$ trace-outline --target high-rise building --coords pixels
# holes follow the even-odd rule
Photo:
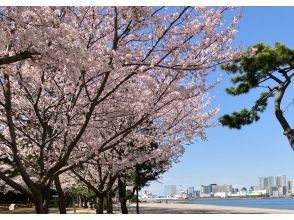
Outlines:
[[[287,186],[286,175],[279,175],[281,176],[276,176],[276,182],[275,186],[278,187],[284,187],[285,186],[286,187]]]
[[[294,180],[289,181],[292,183],[290,183],[291,191],[294,192]]]
[[[224,184],[222,185],[217,185],[216,193],[217,192],[229,192],[227,193],[232,192],[232,185]]]
[[[200,195],[200,191],[199,190],[195,190],[194,193],[195,193],[195,197],[199,197]]]
[[[271,188],[275,186],[274,178],[271,176],[267,176],[269,177],[259,177],[259,186],[261,190],[267,190],[267,194],[268,192],[271,196],[272,192]]]
[[[188,187],[187,192],[187,196],[188,198],[192,198],[196,197],[195,193],[194,192],[194,187]]]
[[[265,189],[267,184],[267,178],[265,177],[259,177],[259,185],[261,190]]]
[[[164,187],[164,193],[166,197],[172,197],[176,195],[177,193],[177,189],[176,185],[167,185],[165,186]]]
[[[290,181],[287,181],[287,189],[288,191],[292,191],[292,181],[288,180]]]
[[[278,192],[279,196],[282,196],[286,195],[286,186],[280,186],[282,187],[278,187]]]
[[[201,185],[200,189],[200,193],[203,194],[210,194],[211,192],[211,186],[209,185],[207,186]]]
[[[210,192],[215,193],[217,192],[217,184],[210,184]]]

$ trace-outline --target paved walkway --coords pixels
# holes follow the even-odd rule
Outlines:
[[[234,207],[216,206],[210,205],[190,204],[172,203],[168,204],[160,203],[141,203],[140,206],[140,214],[294,214],[294,210],[286,210],[266,209],[254,208]],[[31,214],[35,213],[34,208],[20,207],[16,206],[16,209],[13,211],[9,211],[7,206],[0,205],[0,214]],[[95,214],[95,210],[89,208],[87,209],[80,208],[76,209],[76,214]],[[133,204],[128,207],[130,214],[136,214],[136,206]],[[113,209],[115,214],[120,214],[120,210],[119,206],[115,205]],[[51,208],[49,213],[54,213],[58,214],[59,212],[58,208]],[[68,208],[67,211],[68,214],[74,214],[73,208]]]

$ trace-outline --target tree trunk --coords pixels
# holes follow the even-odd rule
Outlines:
[[[79,194],[77,196],[77,207],[80,208],[81,198]]]
[[[27,207],[32,208],[32,203],[30,198],[28,197],[27,203]]]
[[[275,99],[275,104],[274,102],[275,108],[275,113],[276,117],[283,129],[284,133],[284,134],[287,138],[292,149],[293,151],[294,149],[294,129],[291,128],[290,125],[284,116],[281,107],[281,103],[284,96],[284,94],[287,88],[290,84],[290,81],[285,84],[279,89],[279,93],[276,94]]]
[[[120,176],[118,179],[118,185],[119,195],[119,199],[121,206],[121,213],[124,214],[128,214],[127,204],[125,203],[127,203],[126,192],[126,187],[124,182]]]
[[[136,186],[135,184],[136,196],[136,213],[139,214],[139,193],[140,177],[140,168],[138,164],[136,164],[136,169],[135,182]]]
[[[84,208],[85,208],[85,196],[81,195],[80,199],[81,197],[81,207]]]
[[[97,198],[98,202],[97,200],[96,210],[96,214],[103,214],[103,206],[104,202],[103,204],[104,196],[99,195]]]
[[[54,180],[54,181],[56,188],[58,196],[58,202],[60,214],[66,214],[66,209],[65,198],[61,185],[59,178],[60,177],[56,177]]]
[[[136,213],[139,214],[139,197],[138,192],[139,194],[138,185],[136,188]]]
[[[113,214],[113,210],[112,199],[113,194],[111,189],[107,194],[107,213],[109,214]]]
[[[49,213],[45,211],[45,207],[43,205],[42,201],[36,201],[35,204],[35,210],[36,214],[47,214]]]
[[[72,205],[74,213],[76,213],[76,202],[73,196],[72,199]]]
[[[85,195],[84,198],[84,208],[88,208],[88,199]]]
[[[49,212],[50,193],[50,188],[51,187],[47,186],[40,190],[39,195],[36,196],[35,203],[35,210],[37,214],[48,214]]]

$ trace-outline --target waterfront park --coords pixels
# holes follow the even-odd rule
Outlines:
[[[253,198],[226,198],[234,205],[222,205],[206,203],[200,196],[193,199],[204,202],[193,202],[187,198],[147,200],[142,198],[142,192],[158,182],[185,181],[178,173],[172,176],[175,168],[184,176],[206,181],[245,181],[247,173],[252,172],[257,175],[268,172],[289,172],[284,167],[290,167],[294,157],[293,103],[294,50],[293,31],[287,29],[293,19],[294,7],[230,7],[226,6],[208,7],[184,6],[178,7],[150,6],[83,6],[40,6],[2,6],[0,10],[0,213],[5,214],[178,214],[294,214],[294,209],[287,205],[293,202],[293,198],[272,198],[271,189],[261,186],[265,196],[257,196]],[[246,157],[249,170],[236,171]],[[283,206],[257,206],[270,201],[276,201]],[[248,207],[234,204],[246,200],[256,206]],[[257,144],[247,144],[248,151],[243,150],[247,140]],[[208,172],[223,167],[226,172]],[[270,23],[275,20],[281,28],[276,32],[277,27]],[[187,161],[189,157],[189,168],[180,168]],[[264,160],[265,168],[254,164]],[[285,158],[272,166],[274,159]],[[209,199],[215,201],[221,198],[214,197]],[[237,141],[234,145],[225,141]],[[242,134],[246,139],[238,139]],[[258,18],[259,14],[263,16],[263,20]]]

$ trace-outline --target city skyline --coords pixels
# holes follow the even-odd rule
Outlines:
[[[164,196],[169,193],[166,191],[171,192],[169,191],[175,192],[176,190],[177,195],[180,191],[184,191],[190,189],[188,188],[193,188],[196,190],[201,190],[202,185],[203,186],[215,185],[222,186],[226,186],[224,185],[230,186],[233,188],[240,188],[244,187],[247,188],[248,191],[250,187],[254,187],[258,186],[259,187],[261,186],[260,179],[263,178],[270,178],[272,177],[274,181],[273,184],[273,185],[277,185],[276,180],[278,177],[285,177],[285,179],[286,179],[284,184],[280,184],[283,186],[284,185],[288,187],[288,181],[291,181],[293,185],[292,187],[294,187],[294,176],[292,177],[286,177],[288,176],[283,174],[280,174],[276,175],[267,175],[256,177],[256,179],[255,183],[249,184],[242,184],[224,183],[215,182],[205,183],[198,185],[185,185],[181,184],[177,185],[176,184],[162,185],[162,193],[155,193],[151,191],[153,190],[149,190],[153,195]],[[166,189],[166,188],[170,188],[167,190]],[[176,188],[176,189],[174,188],[175,186]],[[262,186],[261,189],[263,189]],[[147,190],[149,189],[147,188],[146,188]],[[144,190],[145,189],[141,190],[144,191]]]

